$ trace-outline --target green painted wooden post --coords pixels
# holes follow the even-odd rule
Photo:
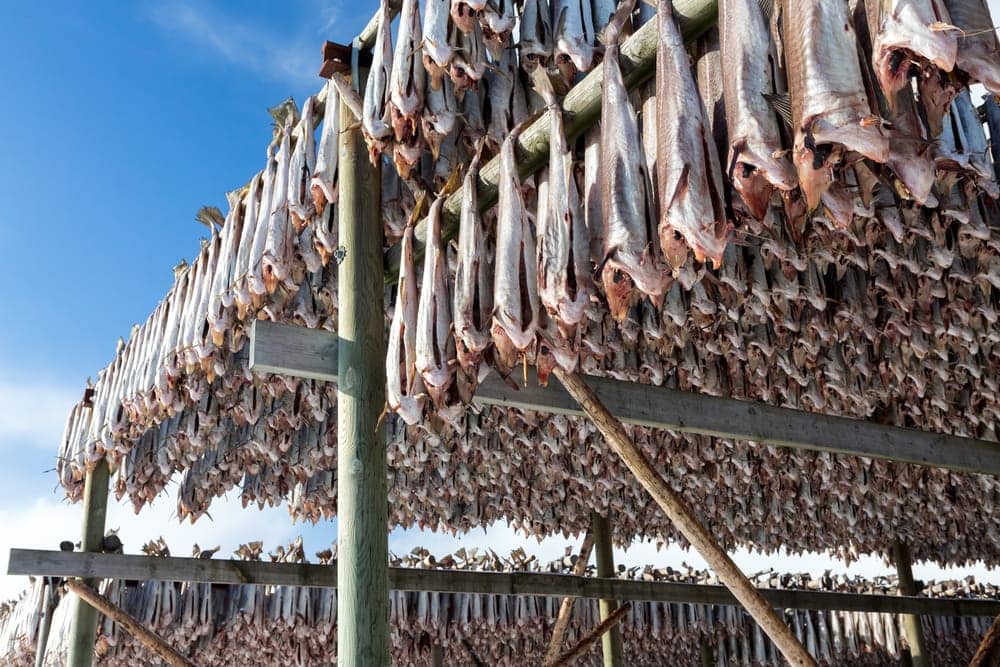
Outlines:
[[[591,518],[598,577],[616,577],[611,537],[610,522],[608,518],[593,511]],[[605,667],[621,667],[624,663],[622,641],[620,627],[617,623],[602,637],[603,657]],[[602,621],[608,618],[617,607],[617,601],[613,600],[601,599],[599,603],[600,617]]]
[[[81,541],[81,552],[102,552],[105,529],[110,474],[107,462],[102,459],[87,475],[85,481],[83,504],[83,521]],[[94,650],[98,617],[98,612],[92,607],[76,597],[68,655],[68,667],[89,667],[93,664]],[[100,584],[100,579],[87,579],[84,583],[96,589]]]
[[[919,615],[905,614],[903,618],[903,627],[913,667],[930,667],[931,663],[929,653],[926,646],[921,625],[921,619]],[[908,546],[900,540],[895,540],[893,547],[893,556],[897,571],[898,579],[898,594],[908,596],[915,596],[917,593],[911,567],[911,559]]]
[[[339,334],[337,411],[338,415],[338,665],[353,667],[379,667],[390,663],[388,564],[386,450],[382,429],[377,425],[385,403],[385,363],[382,234],[380,179],[379,170],[370,163],[362,135],[348,106],[342,104],[339,149],[339,235],[341,247],[338,257]]]

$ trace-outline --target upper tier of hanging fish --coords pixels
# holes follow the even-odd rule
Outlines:
[[[330,664],[336,657],[337,591],[330,588],[166,582],[103,581],[100,592],[201,666],[243,664],[305,667]],[[484,665],[541,664],[562,599],[551,596],[391,591],[390,630],[394,665],[430,665],[432,645],[443,648],[446,664],[468,664],[470,649]],[[740,607],[634,600],[621,625],[626,665],[685,665],[698,663],[701,642],[708,640],[719,665],[785,665],[775,647]],[[881,612],[784,610],[784,618],[817,661],[827,665],[889,665],[904,664],[903,616]],[[469,548],[439,558],[419,547],[402,558],[391,558],[392,567],[519,572],[570,573],[574,554],[543,565],[519,549],[504,558]],[[0,662],[9,667],[31,667],[41,621],[43,579],[36,579],[21,599],[0,605]],[[924,617],[925,642],[935,665],[967,664],[991,621],[988,617]],[[870,579],[829,575],[819,578],[767,571],[752,577],[758,587],[819,591],[893,594],[895,577]],[[101,665],[147,665],[155,660],[147,648],[104,616],[99,616],[95,649]],[[71,634],[72,596],[63,595],[54,613],[44,665],[65,665]],[[695,584],[718,584],[708,572],[690,569],[656,568],[648,565],[617,573],[620,579]],[[996,587],[968,580],[928,582],[924,594],[933,598],[998,598]],[[600,621],[597,599],[579,599],[572,608],[564,646],[572,646]],[[267,554],[272,562],[305,562],[301,540]],[[241,545],[235,553],[240,560],[261,560],[262,542]],[[599,643],[573,664],[603,665]],[[161,538],[143,548],[149,556],[170,555]],[[329,563],[334,550],[317,553],[320,564]]]
[[[176,268],[174,286],[145,322],[135,328],[67,421],[57,471],[70,498],[79,499],[86,470],[104,457],[113,464],[115,493],[141,508],[179,478],[178,517],[204,515],[214,499],[237,487],[244,503],[287,503],[292,516],[314,520],[336,514],[336,386],[253,371],[248,366],[247,327],[255,318],[337,330],[337,141],[341,100],[358,115],[381,167],[385,242],[403,244],[401,276],[386,298],[388,419],[391,523],[462,531],[505,519],[536,536],[585,530],[591,510],[615,512],[615,540],[680,538],[586,420],[467,405],[487,372],[521,385],[530,364],[543,381],[556,365],[584,373],[996,441],[1000,415],[1000,225],[992,151],[968,82],[989,79],[989,40],[979,3],[786,3],[769,17],[754,2],[722,2],[719,28],[684,49],[668,11],[644,29],[661,31],[657,77],[629,91],[618,67],[630,27],[654,17],[650,7],[589,6],[594,41],[574,39],[577,7],[467,3],[405,8],[406,41],[421,44],[415,56],[383,29],[363,100],[336,78],[298,111],[291,101],[274,108],[274,131],[260,172],[228,197],[229,212],[215,220],[195,259]],[[945,562],[1000,561],[1000,482],[992,477],[776,448],[635,427],[632,435],[727,545],[886,554],[895,535],[915,544],[915,557]],[[565,136],[561,95],[589,64],[604,71],[603,122],[572,143]],[[517,171],[520,131],[540,116],[550,145],[544,169],[526,178]],[[412,86],[395,91],[397,61],[425,68],[423,105],[415,117]],[[800,19],[829,27],[840,8],[849,31],[782,37]],[[473,184],[487,170],[498,182],[500,205],[482,211]],[[465,182],[458,221],[439,202],[448,180]],[[955,65],[947,73],[947,62],[915,45],[944,43],[956,36]],[[842,99],[832,92],[848,80],[862,83],[860,94]],[[842,72],[817,56],[825,48],[848,59]],[[420,153],[405,180],[392,161]],[[1000,132],[1000,113],[991,96],[983,107]],[[426,15],[447,26],[444,42]],[[897,38],[921,27],[926,39]],[[424,58],[452,58],[435,70]]]

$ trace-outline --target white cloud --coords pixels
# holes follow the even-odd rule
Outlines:
[[[35,382],[18,383],[0,380],[0,425],[0,442],[18,445],[28,444],[46,449],[54,454],[58,450],[65,421],[73,405],[80,400],[83,394],[83,385],[74,388]]]
[[[293,35],[283,35],[248,22],[235,13],[226,14],[205,5],[184,0],[163,0],[155,5],[151,13],[152,19],[165,29],[200,47],[229,64],[242,67],[258,75],[274,81],[318,86],[316,75],[319,65],[319,41],[312,35],[305,35],[300,31]],[[320,24],[331,25],[337,16],[331,7],[318,17]]]

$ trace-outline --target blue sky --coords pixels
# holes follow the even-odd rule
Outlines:
[[[5,65],[0,100],[6,122],[6,143],[0,157],[0,304],[0,497],[0,568],[10,546],[54,547],[60,539],[78,537],[79,509],[65,504],[51,471],[66,413],[81,394],[85,381],[109,361],[117,339],[145,318],[170,285],[174,264],[195,254],[203,228],[192,219],[203,203],[225,207],[224,193],[245,183],[260,166],[271,131],[266,109],[292,94],[299,102],[318,89],[319,48],[325,38],[348,43],[376,9],[373,0],[346,4],[338,0],[224,3],[177,0],[148,0],[138,2],[6,3],[0,14],[0,61]],[[240,541],[261,538],[272,546],[303,531],[311,551],[335,538],[335,526],[292,527],[283,508],[260,513],[239,508],[238,502],[219,502],[211,510],[216,521],[178,527],[169,497],[137,519],[125,507],[113,506],[109,526],[121,526],[128,551],[162,533],[180,555],[195,541],[232,548]],[[751,571],[771,565],[788,570],[821,572],[832,564],[824,557],[773,559],[739,553],[737,560]],[[392,548],[400,552],[424,543],[439,553],[457,546],[456,540],[413,532],[393,534]],[[526,541],[501,527],[463,537],[463,544],[515,546]],[[662,555],[645,546],[630,550],[631,562],[701,562],[675,549]],[[557,539],[527,546],[542,558],[559,556],[569,541]],[[22,581],[0,577],[0,599],[15,593]],[[852,569],[870,574],[886,568],[871,559]]]

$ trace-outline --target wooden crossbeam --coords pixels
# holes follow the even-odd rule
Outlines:
[[[863,420],[812,413],[754,402],[712,396],[591,376],[586,378],[588,385],[617,418],[629,424],[768,444],[790,448],[867,457],[967,472],[1000,475],[1000,443],[872,423]],[[335,333],[258,320],[251,327],[250,366],[253,370],[337,382],[337,337]],[[513,389],[493,373],[478,387],[474,402],[549,413],[584,417],[584,411],[562,387],[554,383],[542,388],[532,374],[526,387]]]
[[[201,582],[205,583],[277,585],[337,588],[336,568],[328,565],[243,561],[19,549],[11,549],[7,574],[20,575]],[[725,605],[739,604],[724,586],[631,580],[529,572],[502,572],[422,569],[389,567],[389,588],[396,590],[544,596]],[[1000,599],[932,598],[878,594],[862,594],[761,588],[760,593],[774,608],[906,613],[933,616],[975,616],[992,617],[1000,615]]]

